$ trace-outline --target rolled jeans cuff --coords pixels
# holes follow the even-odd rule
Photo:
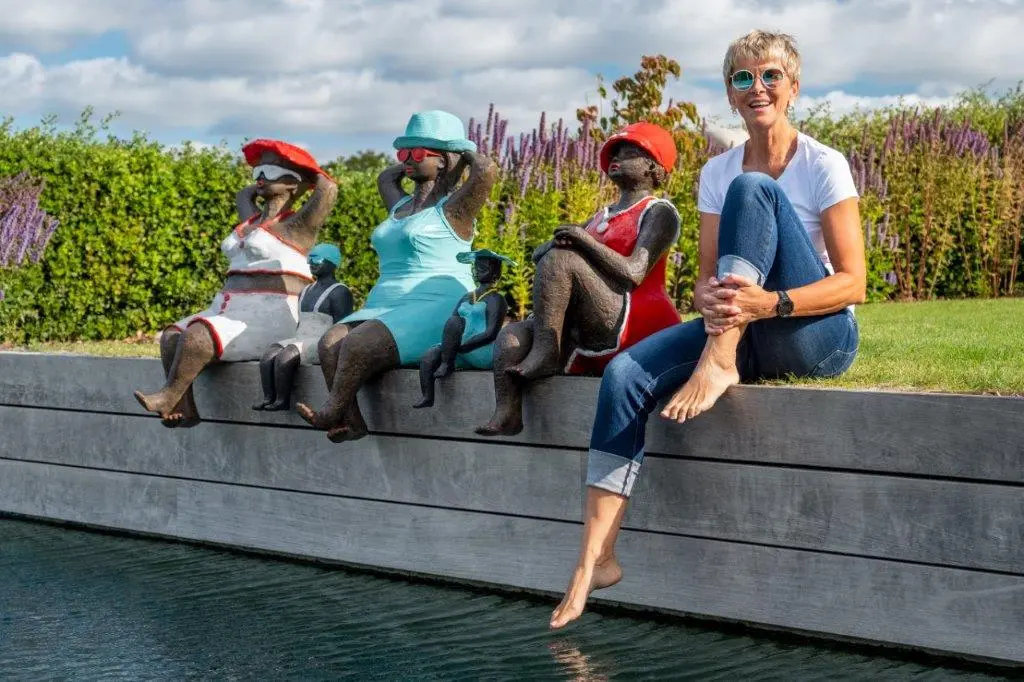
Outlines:
[[[720,257],[717,264],[717,276],[720,281],[729,274],[733,274],[745,277],[756,282],[757,286],[763,286],[765,279],[765,275],[755,266],[747,260],[737,255],[728,254]]]
[[[591,449],[588,454],[587,476],[586,485],[598,488],[624,496],[629,498],[639,472],[640,460],[628,458]]]

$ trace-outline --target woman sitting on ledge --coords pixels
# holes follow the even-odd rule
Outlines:
[[[313,278],[307,262],[307,254],[316,242],[318,232],[336,202],[337,187],[306,151],[284,142],[260,139],[248,143],[242,150],[253,170],[254,184],[242,189],[235,199],[241,223],[222,241],[221,250],[229,260],[229,269],[222,290],[217,293],[208,309],[180,320],[165,330],[159,341],[166,381],[161,391],[147,395],[136,390],[135,397],[146,410],[158,414],[166,427],[191,427],[201,421],[193,399],[192,384],[205,367],[218,360],[227,362],[259,360],[272,343],[296,328],[298,320],[298,295]],[[299,211],[293,213],[292,206],[310,187],[314,191]],[[257,197],[262,198],[262,207],[256,204]]]
[[[619,355],[605,370],[600,389],[588,459],[586,512],[579,560],[564,598],[551,617],[551,628],[561,628],[581,615],[590,591],[616,584],[623,574],[614,552],[616,539],[643,457],[646,422],[659,401],[671,395],[660,416],[681,423],[711,408],[728,387],[743,381],[786,376],[829,377],[841,374],[852,364],[858,347],[858,332],[851,305],[864,301],[866,281],[857,192],[844,155],[795,130],[786,114],[800,87],[800,58],[790,35],[754,31],[731,43],[723,64],[728,100],[745,122],[751,139],[708,161],[701,171],[698,204],[700,215],[700,269],[694,304],[703,317],[660,331]]]
[[[414,113],[403,136],[394,141],[400,163],[383,171],[378,179],[378,188],[389,215],[371,234],[371,244],[380,262],[380,275],[362,307],[326,332],[318,347],[321,368],[330,394],[327,403],[317,412],[301,402],[295,408],[308,423],[325,431],[332,442],[359,439],[368,432],[356,400],[357,390],[373,376],[401,366],[418,366],[424,354],[436,343],[452,310],[463,296],[476,288],[469,265],[458,261],[457,254],[471,249],[476,217],[486,201],[497,178],[497,167],[487,156],[476,153],[476,144],[466,138],[463,124],[457,117],[441,110]],[[402,178],[411,178],[416,188],[411,196],[402,189]],[[456,185],[468,165],[470,177],[456,190]]]

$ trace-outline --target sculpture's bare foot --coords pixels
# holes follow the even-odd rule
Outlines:
[[[559,629],[580,617],[584,610],[587,599],[592,591],[612,586],[621,580],[623,573],[620,565],[614,555],[590,568],[584,564],[577,566],[567,591],[562,601],[552,614],[550,625],[550,629]]]
[[[440,379],[445,378],[453,373],[453,366],[447,363],[442,362],[438,368],[434,373],[434,379]]]
[[[140,391],[134,391],[133,394],[136,399],[145,410],[157,414],[164,419],[170,418],[176,405],[172,404],[165,391],[160,391],[154,394],[148,395],[144,394]]]
[[[738,384],[740,379],[734,360],[730,363],[716,360],[713,354],[709,352],[703,355],[693,373],[686,383],[674,394],[661,413],[662,417],[682,423],[710,409],[721,396],[730,386]]]
[[[327,430],[327,436],[330,441],[336,443],[358,440],[368,435],[368,430],[364,428],[358,428],[348,425],[344,425]]]
[[[317,421],[317,413],[311,408],[304,403],[300,402],[296,404],[296,411],[307,423],[316,428],[321,429],[328,428]]]
[[[539,346],[535,345],[524,360],[518,364],[508,368],[506,371],[525,380],[533,380],[555,375],[559,372],[558,356],[556,352],[537,351]]]
[[[418,409],[422,408],[431,407],[434,405],[434,398],[424,398],[413,406],[414,409]]]
[[[499,409],[488,423],[475,429],[475,433],[484,436],[515,435],[521,432],[523,428],[523,423],[521,415],[509,414],[503,414]]]

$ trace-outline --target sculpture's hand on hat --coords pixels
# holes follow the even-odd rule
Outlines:
[[[257,189],[256,184],[251,184],[241,189],[236,195],[236,206],[240,222],[245,222],[251,218],[259,212],[259,208],[256,203]]]

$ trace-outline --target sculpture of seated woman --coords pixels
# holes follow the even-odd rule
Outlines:
[[[378,178],[378,188],[389,215],[371,234],[371,244],[379,259],[379,277],[362,307],[329,330],[320,341],[318,352],[330,397],[318,412],[300,402],[295,408],[308,423],[326,432],[333,443],[360,438],[368,432],[356,400],[357,390],[371,378],[396,367],[418,366],[426,351],[440,339],[447,318],[460,299],[475,288],[469,265],[458,261],[456,255],[471,248],[476,217],[486,202],[497,176],[496,165],[486,156],[476,152],[476,144],[466,138],[463,122],[450,113],[434,110],[413,114],[404,135],[394,141],[400,163],[383,171]],[[411,196],[400,185],[403,178],[411,178],[415,187]],[[469,178],[456,188],[467,166]]]
[[[420,382],[423,398],[414,408],[431,407],[434,403],[434,379],[448,377],[456,368],[467,367],[489,371],[493,365],[493,343],[501,329],[508,312],[508,305],[505,297],[496,287],[502,276],[503,263],[515,264],[511,259],[487,249],[459,253],[457,259],[463,263],[473,263],[475,279],[479,285],[475,290],[465,295],[459,302],[445,324],[441,343],[428,350],[420,364]]]
[[[317,345],[323,334],[333,325],[352,312],[353,302],[351,293],[347,286],[336,280],[334,272],[341,265],[341,253],[337,246],[330,244],[319,244],[310,251],[308,262],[312,275],[317,279],[314,283],[307,285],[299,296],[299,321],[294,337],[273,343],[260,362],[261,387],[264,395],[263,399],[252,406],[254,410],[278,411],[289,408],[295,376],[300,365],[318,364]]]
[[[160,348],[166,380],[162,389],[148,395],[136,390],[135,397],[146,410],[159,415],[166,427],[190,427],[201,421],[192,396],[192,382],[210,363],[259,360],[270,345],[298,326],[298,295],[313,278],[306,260],[319,231],[337,199],[337,186],[306,151],[282,141],[257,139],[242,147],[247,162],[253,169],[254,184],[242,189],[235,198],[240,222],[223,241],[220,248],[230,262],[223,288],[215,295],[209,308],[170,325],[161,335]],[[298,211],[291,210],[296,201],[312,188],[312,193]]]
[[[677,152],[670,132],[650,123],[634,123],[609,137],[600,151],[601,167],[621,193],[616,203],[599,211],[585,227],[571,225],[557,228],[552,239],[534,251],[533,313],[528,319],[505,326],[495,343],[494,378],[496,409],[489,422],[475,431],[486,436],[515,434],[522,430],[522,383],[558,373],[599,375],[614,356],[644,338],[681,320],[665,289],[667,253],[678,237],[680,226],[678,213],[670,201],[652,196],[676,163]]]

